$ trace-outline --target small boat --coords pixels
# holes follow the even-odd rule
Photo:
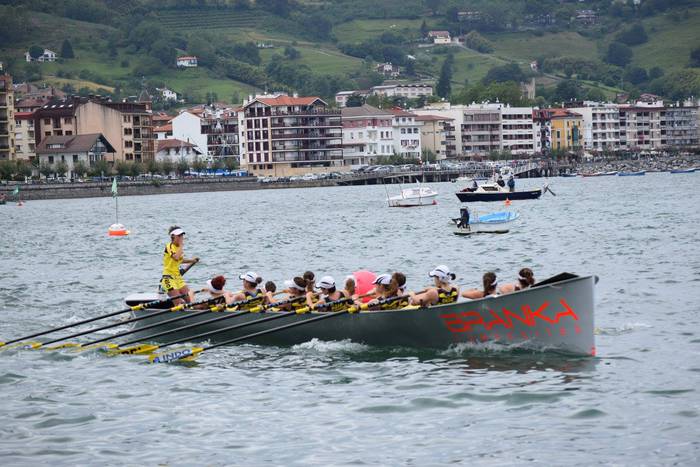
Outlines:
[[[511,191],[506,187],[502,187],[494,182],[480,184],[476,189],[472,188],[467,188],[455,194],[461,202],[480,202],[478,201],[488,202],[510,200],[516,200],[537,199],[542,195],[543,191],[542,189],[519,191]]]
[[[455,345],[494,344],[503,348],[524,348],[543,351],[555,351],[578,355],[590,356],[596,354],[594,327],[594,287],[597,277],[562,273],[524,290],[509,294],[422,308],[409,306],[399,310],[369,311],[341,315],[331,319],[325,319],[263,335],[251,336],[246,342],[262,345],[290,346],[316,339],[327,341],[349,340],[370,346],[445,349]],[[222,331],[205,337],[212,343],[220,342],[319,316],[320,311],[291,315],[269,322],[254,323],[262,318],[257,312],[176,332],[158,338],[157,342],[191,338],[196,341],[198,335],[210,331]],[[138,321],[134,330],[196,312],[190,310],[181,310]],[[158,299],[156,294],[138,294],[126,299],[127,306],[132,306]],[[182,326],[180,322],[160,325],[157,330],[172,330]],[[156,313],[158,309],[147,309],[131,312],[136,317]],[[191,322],[196,323],[212,319],[206,314],[191,318]],[[243,329],[230,329],[234,324],[251,323]],[[143,330],[136,336],[143,338],[153,333]],[[265,312],[269,316],[276,312]]]
[[[672,174],[680,174],[689,173],[693,173],[697,170],[694,168],[688,168],[686,169],[674,169],[669,172]]]
[[[646,171],[636,171],[634,172],[620,172],[616,174],[619,176],[642,176],[646,174]]]
[[[564,173],[559,176],[567,178],[568,177],[576,177],[579,175],[576,173]]]
[[[400,195],[386,198],[390,207],[410,207],[432,205],[437,204],[436,198],[438,194],[437,192],[429,187],[423,186],[403,189],[402,190]]]
[[[486,224],[498,224],[510,222],[517,220],[519,217],[519,213],[512,211],[499,211],[477,216],[470,217],[469,225]],[[460,219],[458,218],[452,218],[453,224],[458,224]]]
[[[454,235],[461,236],[468,236],[478,234],[504,234],[509,233],[509,229],[498,229],[478,227],[471,227],[468,229],[458,227],[453,231]]]

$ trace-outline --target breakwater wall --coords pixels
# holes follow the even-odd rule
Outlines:
[[[237,178],[217,179],[151,180],[142,181],[120,182],[118,186],[119,196],[131,196],[182,193],[195,193],[200,192],[292,188],[326,186],[337,185],[333,180],[323,180],[269,184],[259,183],[255,177],[241,177]],[[111,196],[111,190],[112,182],[100,182],[35,184],[20,184],[20,192],[22,200],[40,200],[103,197]],[[0,194],[5,194],[8,200],[14,200],[13,192],[15,185],[0,185]]]

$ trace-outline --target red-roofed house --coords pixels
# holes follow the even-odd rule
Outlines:
[[[176,64],[177,67],[186,68],[193,67],[197,67],[198,65],[198,60],[196,56],[179,56],[181,57],[177,57]]]
[[[439,30],[429,31],[427,36],[432,40],[434,44],[451,44],[451,39],[449,31]]]
[[[318,97],[302,97],[282,95],[261,95],[248,100],[244,103],[241,124],[241,140],[244,150],[241,159],[241,167],[260,175],[285,176],[308,173],[314,171],[334,171],[343,163],[341,112],[335,109],[329,109],[327,103]]]
[[[177,139],[157,140],[157,148],[155,158],[156,161],[170,160],[176,162],[182,159],[192,162],[194,159],[202,154],[196,147],[194,144]]]
[[[173,137],[173,127],[171,123],[166,124],[155,127],[153,131],[155,135],[157,140],[164,140]]]
[[[50,136],[45,137],[37,146],[36,153],[40,163],[56,168],[59,163],[65,163],[67,168],[66,177],[73,178],[75,166],[80,162],[87,168],[102,160],[113,160],[116,150],[100,132],[95,134]],[[80,177],[84,174],[74,174]],[[112,157],[106,157],[109,153]],[[58,172],[57,175],[65,175]]]

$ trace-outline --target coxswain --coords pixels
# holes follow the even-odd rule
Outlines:
[[[174,299],[173,303],[177,305],[194,300],[194,293],[189,289],[184,280],[180,271],[180,264],[194,264],[200,259],[196,257],[189,259],[185,258],[184,251],[184,239],[185,233],[183,229],[178,226],[173,226],[169,228],[170,242],[166,244],[163,256],[163,270],[160,285],[163,290],[171,297],[186,294],[185,297]]]
[[[482,278],[483,286],[483,290],[476,289],[472,289],[462,292],[462,297],[470,299],[480,299],[490,295],[497,295],[497,279],[495,273],[491,272],[486,272]]]
[[[421,293],[410,292],[410,303],[414,305],[429,306],[439,304],[450,303],[456,301],[459,295],[457,287],[450,283],[457,277],[453,274],[446,265],[440,265],[428,273],[430,277],[434,279],[434,287],[430,287]]]
[[[241,274],[238,278],[242,280],[242,290],[234,295],[234,301],[240,301],[247,300],[264,294],[259,287],[263,279],[256,273],[252,271],[249,271],[244,274]]]
[[[534,274],[532,270],[528,268],[524,268],[519,271],[519,277],[516,283],[510,283],[502,285],[499,289],[500,294],[505,294],[514,292],[522,290],[531,287],[535,282]]]

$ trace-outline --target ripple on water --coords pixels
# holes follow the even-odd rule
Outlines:
[[[66,425],[75,425],[86,424],[91,421],[97,418],[93,415],[86,415],[86,416],[71,418],[50,418],[41,422],[32,425],[36,428],[49,428],[57,426]]]

